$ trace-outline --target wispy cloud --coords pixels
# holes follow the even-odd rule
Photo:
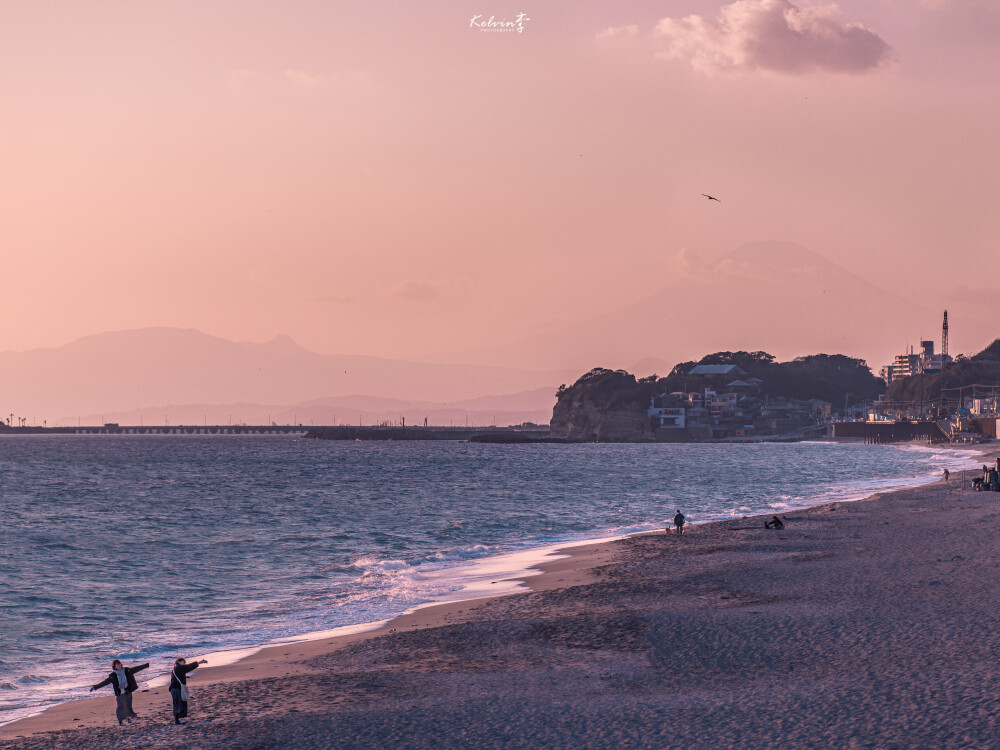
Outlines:
[[[597,39],[602,40],[627,37],[634,37],[638,35],[639,29],[637,25],[629,25],[625,26],[608,27],[596,34]]]
[[[223,78],[224,86],[229,93],[242,95],[286,91],[365,95],[376,93],[382,89],[381,85],[366,72],[362,70],[336,70],[319,73],[290,68],[282,71],[258,71],[247,69],[233,69],[225,71]]]
[[[425,282],[412,280],[400,284],[396,289],[393,296],[399,299],[414,301],[436,299],[442,295],[437,288],[430,284]]]
[[[766,71],[795,75],[816,72],[850,73],[855,74],[871,72],[887,64],[891,58],[891,47],[875,32],[859,24],[843,24],[834,19],[836,6],[799,8],[787,0],[738,0],[721,8],[715,20],[693,14],[682,19],[664,18],[657,24],[655,33],[667,46],[657,57],[687,59],[695,69],[704,72]]]
[[[312,89],[319,88],[325,85],[326,81],[322,76],[314,75],[301,70],[285,70],[283,75],[286,82],[294,88],[303,89]]]

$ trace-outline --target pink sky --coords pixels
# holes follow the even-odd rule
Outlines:
[[[792,240],[913,303],[960,288],[987,313],[1000,311],[988,287],[997,277],[1000,206],[1000,8],[988,0],[845,0],[838,5],[770,0],[719,2],[382,2],[6,2],[0,4],[0,234],[4,263],[0,351],[60,345],[85,334],[150,326],[189,327],[234,340],[264,341],[284,332],[314,351],[428,359],[503,344],[623,307],[670,284],[683,257],[716,258],[751,240]],[[469,26],[473,14],[510,18],[525,12],[524,32],[490,33]],[[935,333],[932,324],[899,333],[887,346]],[[974,351],[989,342],[960,340],[955,322],[953,344]]]

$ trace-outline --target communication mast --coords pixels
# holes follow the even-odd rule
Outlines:
[[[948,321],[948,314],[946,309],[943,316],[942,339],[942,355],[946,358],[949,352],[948,335],[949,330]]]

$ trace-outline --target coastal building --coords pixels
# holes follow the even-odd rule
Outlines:
[[[672,394],[664,394],[659,396],[653,396],[647,413],[654,430],[661,429],[678,430],[686,428],[686,403]]]
[[[700,364],[695,366],[689,371],[688,375],[707,377],[711,378],[715,377],[722,378],[741,378],[746,376],[747,374],[744,370],[736,365],[729,364],[713,365],[704,365]]]
[[[756,391],[760,386],[750,381],[752,380],[756,380],[760,383],[764,382],[754,378],[754,379],[746,380],[738,379],[726,384],[726,388],[732,391],[743,393],[748,393]]]
[[[930,374],[940,372],[952,359],[948,353],[948,328],[947,311],[945,311],[942,333],[942,353],[934,354],[935,344],[933,340],[921,340],[920,345],[920,352],[915,352],[911,344],[908,352],[896,355],[892,363],[882,367],[879,374],[888,385],[898,379],[923,374]]]
[[[734,392],[722,393],[720,394],[712,392],[711,397],[706,389],[705,406],[713,412],[724,413],[731,413],[736,411],[738,398],[738,394]]]
[[[808,400],[793,400],[792,403],[803,410],[807,411],[812,418],[816,420],[829,420],[832,415],[832,403],[818,399],[810,399]]]
[[[998,396],[993,396],[988,398],[972,398],[969,411],[973,416],[993,416],[999,414],[998,405]]]
[[[744,386],[738,390],[732,389],[721,392],[709,387],[699,392],[680,391],[652,396],[647,411],[650,425],[656,438],[663,441],[744,438],[793,432],[829,419],[832,411],[832,404],[818,399],[792,401],[782,398],[767,400],[754,395],[757,386],[748,379],[729,381],[727,385]]]

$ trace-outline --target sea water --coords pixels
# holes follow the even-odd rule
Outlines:
[[[28,715],[49,704],[78,697],[107,674],[111,658],[154,664],[142,677],[162,678],[174,657],[245,648],[316,631],[383,620],[424,603],[511,590],[497,584],[523,570],[555,545],[663,527],[679,508],[694,523],[848,499],[937,478],[942,470],[972,467],[971,452],[833,443],[492,445],[458,442],[340,442],[269,436],[66,436],[0,437],[0,722]]]

